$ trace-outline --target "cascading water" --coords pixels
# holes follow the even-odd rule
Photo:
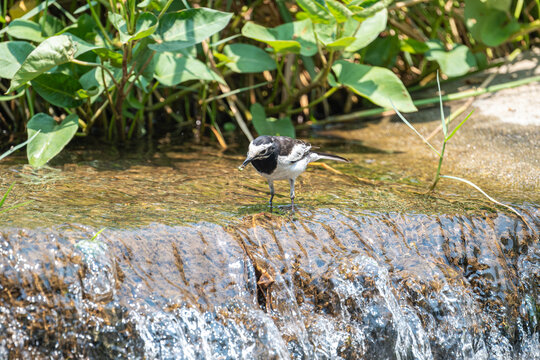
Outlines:
[[[5,358],[93,358],[234,359],[534,359],[539,357],[539,311],[540,247],[534,234],[517,218],[500,213],[483,216],[372,213],[325,209],[304,212],[295,219],[256,214],[225,225],[204,222],[181,226],[151,224],[141,228],[109,228],[95,241],[86,240],[97,230],[86,226],[64,225],[31,229],[3,228],[0,232],[0,330],[0,357]],[[538,227],[538,209],[523,208],[529,222]]]

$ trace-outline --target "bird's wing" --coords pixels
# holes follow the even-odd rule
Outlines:
[[[293,163],[302,159],[309,155],[311,147],[310,144],[303,141],[285,137],[277,137],[277,141],[279,141],[280,145],[280,150],[279,155],[283,157],[286,162]]]

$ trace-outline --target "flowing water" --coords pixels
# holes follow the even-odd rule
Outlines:
[[[424,193],[431,170],[409,166],[406,155],[399,156],[350,144],[333,150],[352,159],[352,164],[332,164],[333,170],[315,166],[302,176],[297,189],[298,213],[290,215],[287,182],[276,182],[277,213],[269,214],[267,184],[250,169],[241,173],[236,169],[243,159],[241,155],[224,155],[211,148],[163,149],[159,152],[122,154],[106,150],[66,151],[48,168],[33,172],[20,157],[11,157],[1,164],[0,194],[13,181],[17,182],[6,205],[27,201],[33,202],[0,216],[0,358],[21,359],[122,359],[540,359],[540,244],[540,199],[537,191],[500,191],[494,195],[517,208],[530,227],[512,213],[496,207],[468,189],[446,182],[430,197]]]

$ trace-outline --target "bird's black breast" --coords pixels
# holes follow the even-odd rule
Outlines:
[[[278,155],[277,154],[273,154],[267,158],[254,160],[253,159],[252,164],[258,172],[266,174],[272,174],[276,168],[277,166],[277,159]]]

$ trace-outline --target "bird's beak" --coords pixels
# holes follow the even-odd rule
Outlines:
[[[250,158],[248,157],[239,168],[241,170],[243,170],[245,167],[246,166],[254,159],[252,158]]]

